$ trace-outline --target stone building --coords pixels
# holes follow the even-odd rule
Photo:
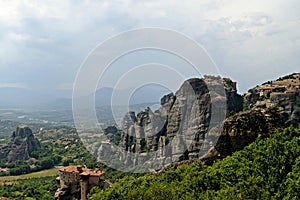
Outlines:
[[[60,187],[56,192],[55,195],[55,199],[58,200],[68,200],[74,198],[76,198],[82,200],[87,198],[87,195],[91,188],[96,187],[94,186],[99,186],[103,188],[105,186],[104,173],[104,172],[98,169],[92,170],[79,165],[80,166],[70,166],[64,167],[59,169],[59,175],[56,179]]]

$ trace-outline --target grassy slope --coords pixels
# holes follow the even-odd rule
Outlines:
[[[51,169],[49,170],[45,170],[38,172],[18,176],[0,177],[0,196],[7,197],[13,200],[54,200],[54,194],[57,189],[57,184],[55,178],[57,175],[57,169]]]
[[[15,181],[17,181],[21,179],[36,178],[38,178],[50,176],[57,176],[58,174],[58,170],[57,168],[53,168],[53,169],[44,170],[37,172],[27,174],[16,176],[4,176],[0,177],[0,183],[5,183]]]

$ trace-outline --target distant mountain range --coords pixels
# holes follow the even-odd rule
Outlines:
[[[47,102],[52,99],[53,99],[53,96],[49,94],[38,91],[22,88],[0,88],[0,107],[3,108],[25,108],[34,107],[45,102]]]
[[[22,88],[0,88],[0,108],[5,109],[9,108],[32,109],[55,110],[72,110],[72,90],[52,90],[50,91],[34,90]],[[132,105],[149,103],[158,103],[163,95],[170,93],[167,89],[159,87],[153,86],[147,86],[137,90],[131,97],[129,104]],[[117,92],[112,88],[105,87],[97,90],[95,96],[96,107],[101,107],[111,105],[111,100],[113,92],[117,93],[118,97],[114,104],[124,105],[122,100],[130,90],[129,89],[117,90]]]

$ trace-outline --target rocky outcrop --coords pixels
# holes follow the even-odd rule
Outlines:
[[[164,166],[176,161],[200,159],[208,163],[212,163],[216,159],[223,158],[243,148],[254,141],[259,135],[262,137],[268,137],[275,129],[284,128],[290,125],[296,125],[300,123],[300,95],[299,87],[300,81],[296,82],[292,80],[286,86],[287,80],[274,82],[270,81],[266,83],[267,85],[258,86],[248,91],[243,98],[237,92],[235,82],[228,78],[223,78],[221,84],[218,77],[205,76],[205,79],[190,79],[184,82],[180,88],[175,94],[171,93],[161,98],[161,104],[159,110],[153,111],[149,108],[137,114],[129,111],[123,119],[121,137],[118,148],[122,150],[122,154],[116,154],[116,159],[127,166],[138,165],[143,163],[147,165],[147,159],[152,158],[151,162],[156,161]],[[107,156],[112,159],[116,148],[112,148],[109,142],[103,142],[98,152],[94,151],[96,156],[100,161],[103,156]],[[200,150],[204,150],[208,154],[199,154]],[[294,80],[296,75],[300,77],[300,73],[292,76]],[[226,105],[225,112],[223,107],[224,101]],[[212,142],[218,137],[217,143]],[[248,111],[241,111],[244,109]],[[147,166],[148,169],[152,167]]]
[[[209,165],[213,164],[217,160],[222,159],[232,154],[233,152],[241,150],[246,146],[255,141],[257,138],[259,136],[263,138],[269,137],[271,133],[275,130],[279,128],[285,128],[286,126],[285,122],[288,117],[283,110],[279,110],[275,105],[272,109],[262,110],[255,109],[241,112],[227,118],[224,123],[222,133],[218,140],[217,144],[209,149],[208,153],[202,157],[195,159],[185,160],[180,162],[176,162],[165,166],[158,171],[151,171],[155,175],[159,175],[166,172],[171,168],[176,168],[180,165],[185,164],[190,164],[199,159],[205,163]]]
[[[34,137],[32,131],[29,127],[24,125],[21,125],[17,127],[16,131],[13,132],[11,141],[7,145],[0,147],[0,159],[7,159],[7,163],[13,162],[19,160],[29,160],[30,158],[30,153],[35,150],[39,148],[40,148],[40,144],[38,140]]]
[[[229,79],[223,80],[219,77],[206,76],[205,79],[201,79],[195,78],[185,81],[178,91],[175,94],[171,93],[166,95],[161,98],[161,105],[158,110],[153,111],[149,108],[135,115],[135,112],[128,112],[123,119],[122,126],[123,130],[119,147],[124,153],[118,157],[127,165],[136,165],[144,163],[150,154],[156,160],[164,164],[189,159],[193,159],[199,157],[199,151],[203,146],[206,133],[216,125],[220,124],[219,118],[223,120],[227,114],[241,111],[242,107],[242,97],[236,92],[236,84]],[[107,143],[103,142],[96,155],[101,161],[101,157],[106,154],[102,151],[107,149]],[[132,156],[132,153],[138,153],[140,156]],[[206,141],[207,148],[210,148],[210,144]],[[212,109],[216,115],[212,118]]]
[[[227,116],[232,115],[241,111],[242,109],[243,111],[243,99],[240,94],[237,93],[236,82],[233,82],[231,79],[227,78],[223,78],[223,82],[225,87],[226,94],[227,108],[228,111]]]
[[[295,91],[297,92],[289,93],[272,93],[270,96],[270,100],[265,104],[274,105],[278,105],[288,117],[287,121],[285,123],[288,125],[293,124],[291,125],[296,125],[300,123],[300,90]],[[265,106],[268,107],[268,105]]]
[[[262,137],[268,137],[273,131],[277,129],[286,127],[285,121],[289,118],[288,117],[283,110],[279,110],[276,106],[272,107],[273,111],[269,109],[263,110],[257,110],[255,109],[241,112],[227,118],[224,123],[222,133],[215,148],[218,152],[219,156],[224,157],[232,154],[233,152],[241,150],[250,143],[254,142],[259,135]]]
[[[226,119],[223,126],[223,130],[217,144],[210,151],[210,152],[203,160],[208,159],[212,160],[216,158],[223,158],[230,155],[234,152],[242,149],[246,146],[254,141],[259,135],[262,137],[267,137],[277,129],[287,127],[291,125],[297,126],[300,122],[300,98],[299,81],[300,73],[295,73],[274,81],[269,81],[262,85],[249,90],[244,96],[244,107],[250,110],[238,113]]]
[[[289,117],[285,120],[286,126],[293,124],[291,125],[296,125],[300,123],[300,90],[298,89],[297,89],[293,92],[288,93],[284,92],[272,92],[267,96],[260,96],[260,95],[257,90],[252,91],[248,93],[244,96],[245,105],[249,106],[250,109],[266,109],[275,105],[279,107],[284,114]]]
[[[261,85],[251,89],[244,96],[244,100],[245,106],[251,109],[266,109],[273,106],[278,106],[281,110],[289,118],[285,122],[287,127],[289,124],[296,125],[300,122],[300,73],[294,73],[289,75],[282,77],[274,81],[269,81]]]
[[[104,134],[110,142],[112,142],[116,144],[118,144],[119,140],[120,140],[121,134],[119,130],[114,126],[108,126],[108,127],[104,129]]]

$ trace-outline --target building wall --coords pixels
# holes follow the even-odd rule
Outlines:
[[[59,176],[61,181],[60,180],[60,184],[61,186],[70,184],[75,182],[79,182],[80,178],[79,174],[75,173],[65,172],[59,172]]]
[[[90,176],[89,179],[89,188],[90,186],[89,190],[90,189],[95,186],[99,186],[100,184],[100,177],[98,176]]]
[[[81,195],[81,199],[86,199],[89,189],[89,181],[87,180],[80,180],[80,184],[81,192],[80,190]]]
[[[83,176],[78,174],[80,173],[72,172],[59,171],[59,175],[60,181],[59,183],[61,188],[64,186],[68,186],[68,189],[71,195],[76,196],[81,199],[86,199],[87,195],[91,188],[97,186],[101,186],[101,185],[104,180],[104,176],[91,175]]]

